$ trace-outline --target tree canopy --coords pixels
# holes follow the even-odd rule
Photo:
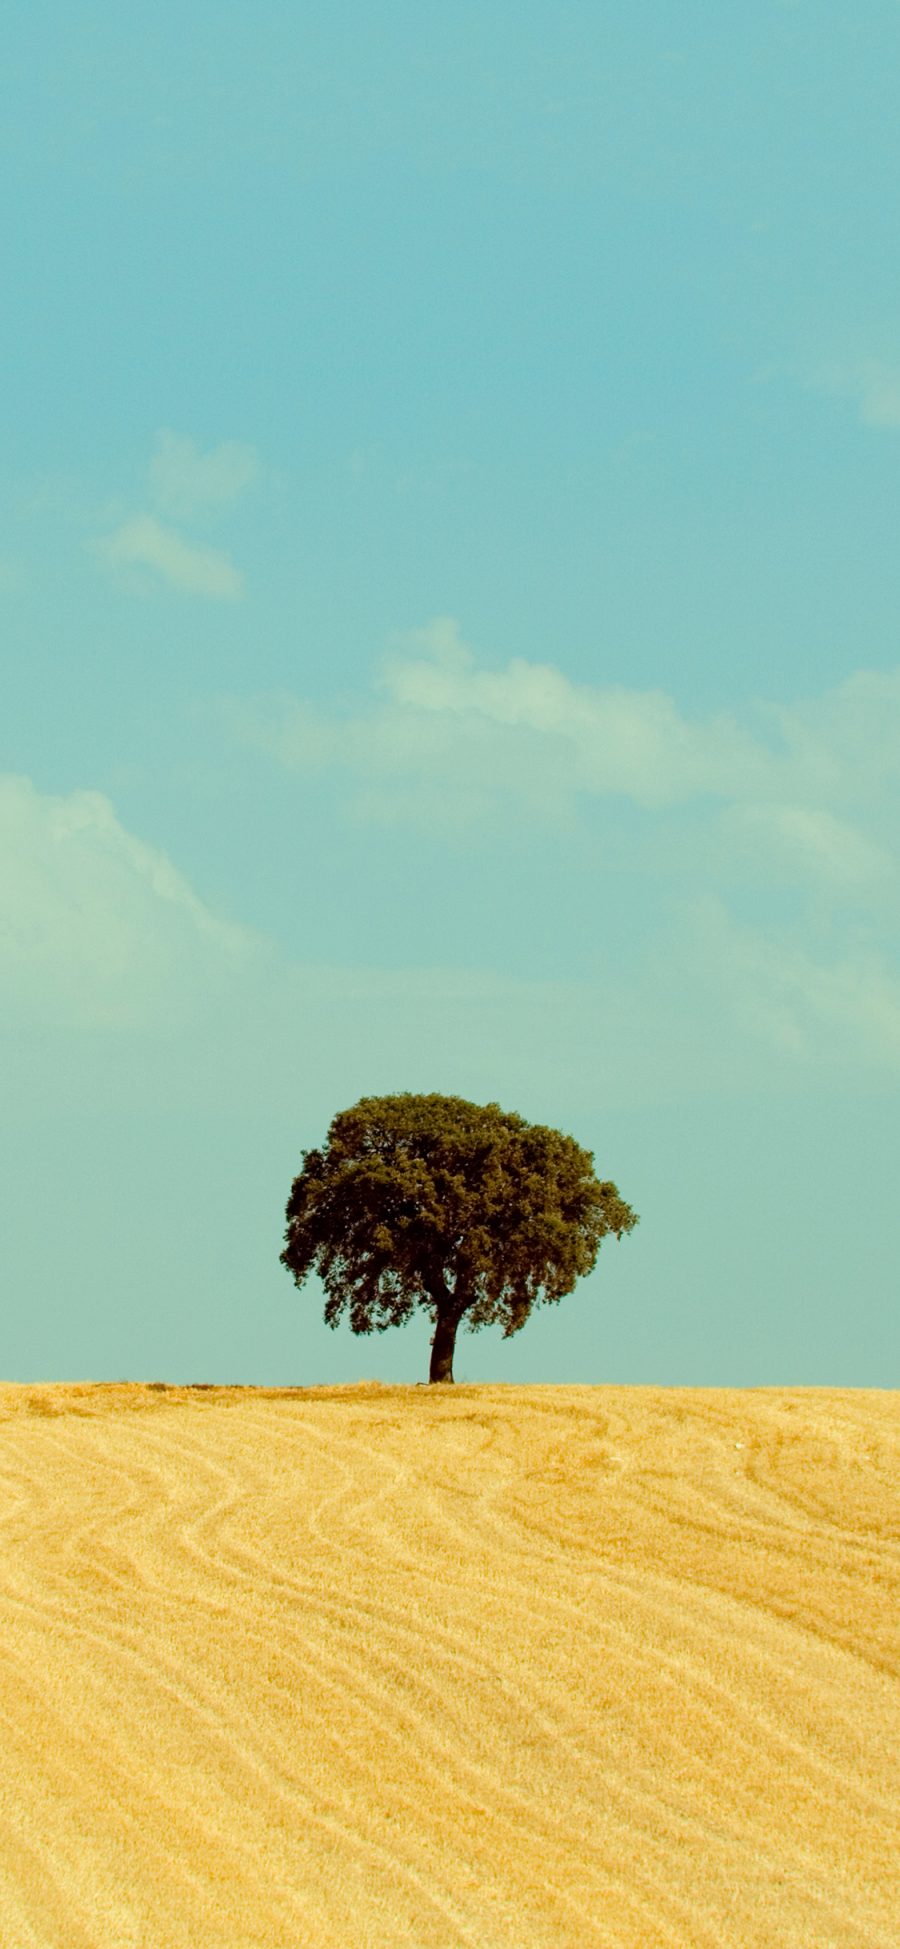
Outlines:
[[[325,1321],[334,1328],[346,1312],[353,1333],[363,1334],[403,1323],[421,1306],[435,1323],[429,1380],[451,1382],[456,1331],[463,1321],[470,1331],[498,1322],[506,1339],[521,1329],[536,1304],[556,1302],[593,1268],[603,1237],[632,1231],[638,1217],[611,1182],[596,1178],[592,1154],[558,1130],[532,1124],[492,1103],[482,1107],[455,1096],[406,1094],[365,1098],[333,1118],[324,1146],[306,1151],[287,1204],[283,1262],[299,1287],[314,1269],[326,1288]]]

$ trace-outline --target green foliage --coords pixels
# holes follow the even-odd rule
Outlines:
[[[481,1107],[454,1096],[406,1094],[365,1098],[333,1119],[325,1146],[305,1152],[287,1204],[285,1246],[280,1258],[299,1286],[315,1268],[326,1291],[325,1320],[334,1327],[346,1310],[355,1334],[403,1323],[419,1305],[435,1320],[475,1328],[499,1322],[506,1338],[522,1328],[536,1302],[558,1302],[594,1265],[602,1238],[631,1231],[638,1219],[612,1183],[595,1178],[592,1155],[559,1131],[530,1124],[492,1104]]]

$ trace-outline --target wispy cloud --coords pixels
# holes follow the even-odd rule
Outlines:
[[[799,876],[841,889],[868,888],[889,879],[897,867],[888,849],[853,826],[824,809],[787,803],[741,805],[730,808],[724,814],[723,829],[732,848],[757,864],[766,876],[790,882]]]
[[[708,987],[719,1010],[726,1008],[736,1024],[761,1042],[825,1073],[837,1066],[858,1074],[861,1063],[893,1078],[900,1076],[900,978],[883,953],[874,948],[836,948],[828,956],[795,939],[791,940],[736,922],[720,902],[709,899],[697,902],[690,914],[691,957],[696,965],[698,984]]]
[[[816,389],[849,401],[855,405],[861,423],[869,427],[900,429],[900,362],[886,362],[873,359],[863,359],[855,362],[819,367],[813,375],[812,382]]]
[[[96,541],[92,546],[99,558],[117,571],[147,571],[160,582],[187,594],[218,600],[234,601],[243,593],[243,579],[227,555],[217,550],[187,541],[175,530],[162,524],[151,514],[139,514],[125,521],[111,534]]]
[[[433,1086],[435,1055],[442,1086],[466,1093],[487,1068],[513,1099],[532,1088],[593,1092],[622,1101],[685,1088],[704,1091],[782,1082],[786,1072],[900,1075],[900,979],[876,944],[836,940],[826,949],[793,930],[738,922],[721,900],[702,894],[669,919],[649,913],[645,946],[636,961],[578,981],[544,981],[466,967],[328,967],[288,960],[263,938],[215,914],[166,855],[124,828],[108,798],[95,791],[43,794],[25,777],[0,776],[0,869],[5,890],[0,929],[0,1001],[6,1027],[91,1031],[141,1039],[150,1031],[197,1041],[197,1076],[219,1077],[224,1065],[250,1091],[264,1074],[271,1097],[284,1090],[284,1050],[293,1050],[307,1092]]]
[[[302,700],[285,698],[232,706],[232,716],[248,736],[268,746],[283,764],[303,770],[341,767],[361,781],[372,807],[389,817],[417,791],[419,811],[440,805],[455,817],[480,817],[486,803],[505,792],[555,816],[566,813],[577,794],[623,795],[647,807],[671,805],[701,794],[732,796],[736,788],[758,793],[768,788],[772,758],[729,716],[691,723],[664,692],[576,685],[555,666],[514,659],[501,672],[479,669],[454,620],[444,617],[403,638],[381,669],[377,698],[352,714],[327,713]]]
[[[207,523],[230,508],[259,477],[262,470],[255,449],[243,443],[228,440],[203,453],[189,437],[164,429],[159,433],[149,468],[148,485],[150,499],[163,516],[143,510],[129,515],[110,533],[94,539],[90,545],[96,557],[139,592],[160,583],[186,594],[214,600],[234,601],[243,594],[243,576],[226,553],[184,533],[182,524]]]
[[[892,839],[900,819],[900,671],[859,672],[818,697],[703,717],[689,715],[665,692],[575,683],[559,667],[516,659],[494,671],[479,664],[451,618],[440,618],[394,644],[369,698],[342,710],[287,697],[230,705],[238,729],[301,774],[343,773],[351,813],[376,821],[407,821],[421,832],[469,826],[481,841],[491,816],[506,800],[531,819],[573,823],[595,801],[603,819],[586,828],[600,840],[595,872],[609,859],[626,860],[637,902],[646,887],[645,962],[638,956],[627,978],[660,1060],[668,1038],[693,1051],[702,1070],[715,1019],[715,1063],[728,1065],[750,1041],[773,1058],[790,1050],[801,1064],[879,1063],[893,1075],[900,1064],[900,977],[895,970],[900,864]],[[615,800],[643,808],[645,819],[616,819]],[[653,967],[665,965],[662,989]],[[599,878],[590,897],[603,899]]]
[[[105,795],[84,790],[61,796],[40,793],[26,776],[0,775],[0,869],[5,893],[0,918],[0,994],[27,1019],[129,1028],[182,1017],[203,1007],[212,989],[251,964],[260,950],[254,936],[213,914],[167,857],[123,828]]]
[[[303,771],[343,768],[390,817],[393,788],[399,805],[425,807],[466,800],[479,812],[500,794],[512,794],[536,810],[566,810],[580,797],[619,797],[658,812],[694,801],[768,808],[755,814],[759,834],[794,858],[854,878],[882,871],[883,848],[853,834],[852,806],[900,782],[900,671],[858,673],[832,692],[788,706],[759,704],[741,720],[728,712],[692,719],[664,691],[574,683],[557,666],[514,659],[502,670],[480,668],[452,618],[440,618],[402,639],[381,668],[374,697],[349,711],[325,710],[290,696],[231,705],[231,718],[245,736],[269,748],[282,764]]]
[[[234,441],[226,441],[204,452],[188,437],[163,428],[158,435],[150,467],[150,490],[155,505],[175,520],[186,520],[222,510],[234,504],[260,477],[261,469],[258,454],[252,446]]]

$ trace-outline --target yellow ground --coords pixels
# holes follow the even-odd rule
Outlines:
[[[900,1942],[900,1396],[877,1392],[664,1390],[591,1387],[346,1388],[287,1391],[0,1386],[0,1947],[10,1949],[529,1949],[538,1944],[610,1949],[897,1949]]]

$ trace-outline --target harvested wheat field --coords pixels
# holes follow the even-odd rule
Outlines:
[[[900,1397],[875,1391],[732,1391],[597,1387],[376,1387],[295,1390],[155,1388],[121,1384],[0,1387],[0,1943],[3,1949],[500,1949],[562,1944],[609,1949],[851,1949],[900,1943],[900,1546],[897,1491]]]

